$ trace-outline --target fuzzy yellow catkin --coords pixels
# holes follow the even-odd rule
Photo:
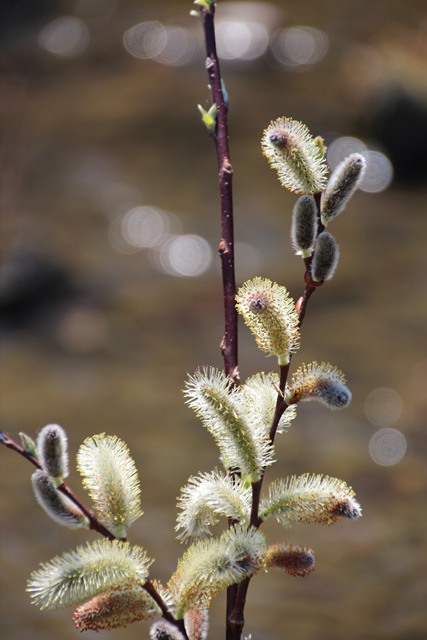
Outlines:
[[[236,298],[236,308],[255,337],[258,347],[269,355],[276,355],[281,366],[288,364],[291,356],[299,347],[299,320],[294,301],[289,295],[285,287],[277,284],[265,278],[257,277],[252,280],[245,282],[238,291]]]
[[[279,182],[289,190],[298,194],[313,194],[324,190],[328,170],[324,156],[325,148],[319,139],[313,138],[305,125],[291,118],[281,117],[271,123],[264,132],[261,144],[263,152],[270,164],[277,171]]]

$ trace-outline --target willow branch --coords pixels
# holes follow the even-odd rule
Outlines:
[[[97,532],[109,540],[118,539],[100,523],[90,510],[86,508],[84,504],[77,498],[66,484],[62,483],[57,489],[74,503],[84,514],[88,519],[90,524],[89,528]],[[11,449],[28,460],[30,462],[38,469],[43,469],[36,457],[26,451],[6,433],[0,430],[0,443],[6,447]]]
[[[218,252],[221,260],[224,308],[224,335],[221,345],[221,350],[224,362],[225,373],[235,382],[239,382],[238,363],[238,353],[237,312],[235,306],[236,284],[235,279],[232,180],[233,170],[230,160],[228,137],[228,123],[227,118],[228,106],[225,100],[222,86],[220,69],[216,46],[214,22],[215,5],[211,5],[210,9],[201,8],[201,16],[207,55],[206,65],[213,102],[216,106],[216,130],[211,136],[216,148],[219,176],[221,219],[221,238],[218,248]]]

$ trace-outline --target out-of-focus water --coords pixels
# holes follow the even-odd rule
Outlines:
[[[200,24],[189,15],[191,3],[94,0],[54,3],[7,2],[2,28],[3,44],[1,182],[1,427],[16,438],[21,430],[33,436],[47,423],[58,422],[68,431],[71,459],[86,436],[103,432],[119,435],[128,443],[140,473],[144,516],[134,524],[128,537],[157,559],[151,573],[166,583],[183,549],[175,539],[176,495],[189,476],[219,464],[214,444],[184,403],[181,392],[186,376],[202,364],[221,367],[222,299],[216,247],[219,241],[217,170],[214,149],[200,121],[197,104],[210,108]],[[271,542],[285,539],[309,545],[316,552],[317,570],[303,580],[269,573],[254,580],[249,591],[246,633],[265,640],[389,640],[420,640],[427,637],[426,412],[427,408],[426,269],[427,8],[424,1],[298,2],[219,4],[217,14],[222,69],[230,101],[230,142],[234,176],[238,281],[260,274],[286,285],[295,298],[302,294],[302,260],[292,255],[289,237],[290,212],[296,198],[282,189],[259,151],[262,132],[271,119],[284,115],[301,120],[330,146],[332,165],[343,151],[362,147],[370,156],[370,178],[330,229],[342,247],[336,276],[312,297],[303,330],[302,346],[293,363],[326,360],[345,370],[354,400],[346,412],[332,413],[311,403],[301,407],[290,432],[277,440],[277,462],[268,477],[310,472],[340,477],[353,486],[363,507],[363,519],[329,528],[312,526],[286,531],[273,522],[264,528]],[[1,451],[1,629],[4,640],[76,639],[71,610],[40,612],[30,604],[25,588],[29,573],[41,563],[96,536],[67,530],[50,522],[35,502],[30,485],[31,465],[2,447]],[[276,366],[259,352],[243,326],[239,342],[241,378]],[[142,623],[112,632],[101,632],[97,638],[148,638],[148,626]],[[211,637],[223,637],[223,599],[219,596],[212,605]],[[84,499],[77,472],[71,472],[68,484]]]

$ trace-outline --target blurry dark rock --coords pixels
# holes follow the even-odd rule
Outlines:
[[[367,124],[367,135],[383,146],[393,165],[395,180],[404,185],[412,186],[425,185],[427,173],[427,155],[425,151],[425,142],[427,138],[427,105],[409,94],[399,87],[393,87],[384,92],[374,108]]]
[[[3,0],[0,4],[0,39],[5,42],[11,42],[16,38],[30,30],[36,29],[45,23],[48,18],[54,14],[56,3],[51,0]]]
[[[45,257],[27,250],[28,251],[8,254],[0,268],[0,329],[9,330],[39,326],[49,319],[62,304],[76,296],[77,292],[65,267]]]

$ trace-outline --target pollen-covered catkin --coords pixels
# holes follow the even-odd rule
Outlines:
[[[324,156],[324,147],[318,140],[313,138],[305,125],[290,118],[281,117],[271,123],[264,133],[262,140],[262,146],[263,152],[270,164],[277,172],[280,183],[291,191],[298,194],[312,194],[323,190],[326,182],[327,168]]]

